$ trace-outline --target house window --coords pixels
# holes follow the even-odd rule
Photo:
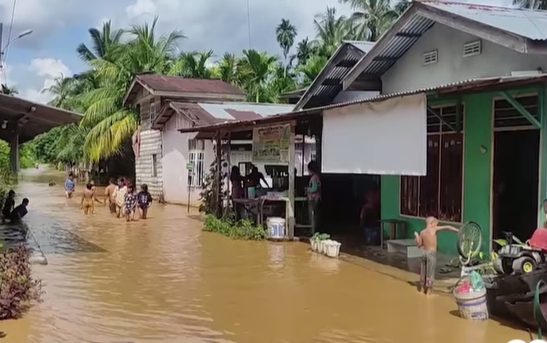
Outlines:
[[[149,109],[149,115],[150,125],[152,126],[154,122],[155,118],[156,110],[156,104],[153,100],[150,104]]]
[[[463,128],[463,117],[464,111],[462,106],[461,115],[458,122],[456,106],[431,109],[436,114],[428,113],[427,162],[426,176],[401,176],[400,195],[400,211],[402,215],[421,217],[434,216],[442,221],[461,222],[462,218],[462,191],[463,169],[463,134],[454,132],[453,128]]]
[[[152,177],[157,177],[157,154],[153,154],[152,157]]]
[[[189,175],[189,187],[201,187],[203,182],[204,176],[204,162],[205,144],[205,140],[198,140],[194,139],[188,141],[188,152],[189,150],[188,162],[193,164],[193,168]]]

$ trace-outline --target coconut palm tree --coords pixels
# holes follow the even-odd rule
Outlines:
[[[49,103],[49,105],[61,108],[67,109],[71,109],[71,99],[74,95],[73,88],[75,81],[72,77],[66,77],[62,74],[55,78],[53,83],[50,87],[42,89],[40,93],[48,93],[54,95],[54,97]]]
[[[270,80],[271,72],[275,70],[276,64],[279,60],[277,56],[270,55],[265,52],[260,52],[250,49],[252,50],[243,50],[243,57],[238,62],[238,72],[240,83],[246,91],[250,101],[260,102],[263,101],[268,101],[269,96],[268,83]]]
[[[353,39],[361,40],[376,41],[386,29],[390,27],[394,20],[398,17],[398,13],[392,8],[389,0],[341,0],[342,3],[349,4],[354,11],[350,18],[350,20],[355,29],[354,35]]]
[[[306,63],[298,68],[298,72],[299,72],[303,75],[302,82],[301,86],[308,86],[312,83],[322,70],[326,64],[328,60],[328,58],[324,56],[318,55],[313,55]]]
[[[317,46],[312,40],[311,42],[307,36],[306,38],[305,38],[297,44],[296,53],[296,57],[298,61],[298,65],[304,65],[311,56],[317,53]]]
[[[294,43],[294,40],[297,35],[297,30],[295,26],[290,23],[290,20],[286,19],[282,19],[280,24],[276,28],[276,33],[277,41],[281,48],[282,48],[285,65],[287,64],[287,58],[288,54]]]
[[[16,87],[12,86],[11,87],[5,84],[2,84],[1,86],[1,90],[3,94],[10,95],[14,95],[18,94],[18,91]]]
[[[123,30],[112,30],[111,25],[111,21],[103,22],[103,26],[101,31],[95,28],[90,28],[88,31],[92,41],[92,49],[88,48],[83,42],[76,49],[81,59],[87,62],[98,58],[108,60],[112,60],[115,58],[114,54],[116,49],[120,46],[120,41],[123,35]]]
[[[320,13],[315,16],[314,24],[317,34],[317,42],[319,45],[319,53],[330,57],[342,42],[344,40],[354,38],[350,36],[350,23],[345,16],[337,16],[335,7],[327,7],[327,9],[324,13]]]
[[[194,51],[194,52],[181,52],[173,65],[170,69],[168,73],[170,75],[175,75],[184,77],[197,78],[203,78],[207,79],[212,77],[212,70],[207,66],[207,62],[209,61],[213,54],[213,50],[201,52]]]
[[[226,52],[222,57],[216,64],[218,68],[219,76],[220,79],[226,82],[237,85],[239,80],[238,79],[238,71],[237,67],[239,61],[235,54],[228,53]]]
[[[95,162],[119,152],[123,142],[130,138],[137,126],[138,118],[136,111],[122,107],[122,100],[136,74],[144,72],[164,73],[169,66],[169,62],[177,51],[179,42],[186,37],[179,31],[174,31],[166,35],[157,36],[155,32],[156,28],[157,18],[155,18],[151,25],[146,24],[133,26],[127,31],[131,39],[117,48],[112,60],[97,58],[89,62],[99,80],[100,86],[86,94],[83,101],[86,109],[80,125],[90,128],[85,140],[84,149],[91,162]]]

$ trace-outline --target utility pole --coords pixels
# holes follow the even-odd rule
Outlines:
[[[0,22],[0,88],[2,84],[2,79],[4,71],[4,67],[3,63],[4,59],[3,52],[3,23]]]

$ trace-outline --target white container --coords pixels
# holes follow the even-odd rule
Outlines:
[[[340,252],[341,243],[340,243],[336,241],[332,241],[327,243],[326,248],[325,254],[330,257],[338,257]]]
[[[276,217],[271,217],[267,218],[267,226],[270,239],[271,238],[284,238],[285,236],[285,220],[284,218]]]
[[[319,244],[319,247],[318,252],[321,253],[325,254],[326,252],[326,245],[328,241],[329,240],[321,240]]]
[[[311,247],[312,251],[318,251],[319,243],[319,241],[315,239],[311,239],[310,242]]]

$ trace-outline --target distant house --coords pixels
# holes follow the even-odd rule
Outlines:
[[[136,184],[147,183],[154,198],[163,193],[165,201],[173,203],[187,203],[189,192],[191,205],[198,205],[203,180],[214,158],[212,138],[193,134],[181,134],[176,130],[190,127],[215,124],[225,122],[254,120],[265,116],[290,112],[294,105],[249,103],[243,102],[247,97],[241,90],[232,85],[220,80],[194,79],[171,76],[151,75],[138,75],[133,82],[124,100],[124,104],[137,108],[140,114],[141,129],[140,134],[140,154],[136,158]],[[243,137],[244,139],[231,141],[230,165],[251,161],[251,137]],[[194,169],[190,174],[186,168],[188,163],[192,163]],[[308,148],[309,156],[303,157],[307,162],[311,157],[312,151]]]

